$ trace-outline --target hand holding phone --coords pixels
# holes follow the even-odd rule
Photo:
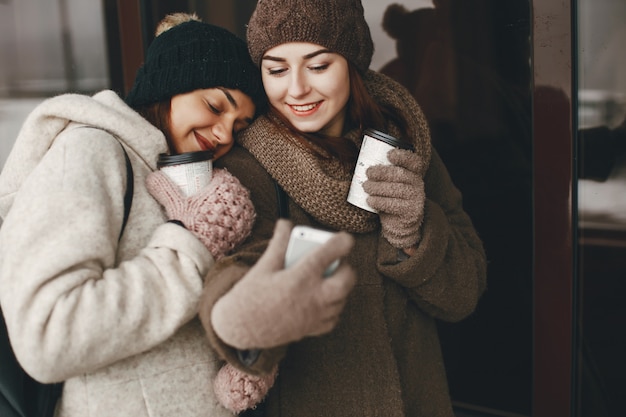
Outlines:
[[[348,263],[341,262],[331,279],[322,279],[319,275],[327,265],[348,255],[354,247],[354,238],[346,232],[339,232],[328,242],[314,251],[320,254],[319,259],[305,258],[284,270],[286,252],[292,228],[292,222],[280,218],[276,223],[274,234],[262,256],[238,282],[209,309],[201,307],[201,316],[204,323],[209,320],[216,335],[225,343],[237,349],[258,349],[280,346],[309,337],[328,333],[336,326],[349,295],[356,283],[356,273]]]
[[[288,268],[304,256],[305,256],[319,246],[323,244],[331,238],[335,233],[306,226],[299,225],[294,227],[292,230],[285,257],[285,268]],[[324,277],[328,277],[335,271],[339,264],[339,259],[337,259],[325,270]]]

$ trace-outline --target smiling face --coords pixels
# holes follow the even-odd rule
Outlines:
[[[234,135],[251,123],[255,113],[255,106],[251,98],[239,90],[220,88],[212,88],[198,90],[173,96],[171,102],[169,130],[170,138],[176,153],[181,153],[210,150],[214,152],[214,159],[221,157],[230,150],[234,143]]]
[[[268,50],[263,56],[261,66],[263,83],[270,103],[300,131],[311,133],[318,132],[337,137],[342,134],[345,120],[347,102],[350,96],[350,83],[347,60],[342,56],[316,44],[310,43],[293,42],[279,45]]]

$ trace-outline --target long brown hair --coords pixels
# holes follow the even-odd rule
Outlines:
[[[175,148],[171,136],[169,127],[170,121],[171,99],[166,100],[137,108],[135,110],[149,122],[161,131],[163,132],[167,142],[170,153],[175,153]]]
[[[388,120],[393,122],[406,137],[406,122],[392,109],[377,103],[366,89],[362,75],[352,63],[348,60],[348,68],[350,84],[350,97],[347,104],[347,110],[344,131],[357,128],[360,136],[367,127],[386,132]],[[269,110],[290,130],[293,135],[306,149],[323,159],[337,158],[344,166],[351,167],[355,163],[359,150],[353,142],[343,137],[335,137],[316,132],[312,133],[301,132],[296,128],[271,105]],[[320,148],[325,152],[320,152]]]

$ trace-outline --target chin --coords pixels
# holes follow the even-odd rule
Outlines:
[[[324,127],[317,123],[293,123],[292,121],[293,126],[300,131],[306,133],[316,133],[324,129]]]

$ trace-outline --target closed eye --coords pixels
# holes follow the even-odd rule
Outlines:
[[[268,69],[268,74],[274,76],[283,74],[286,70],[285,68],[271,68],[273,69]]]
[[[329,64],[323,64],[319,65],[313,65],[309,67],[310,69],[311,70],[315,72],[321,72],[325,70],[329,67]]]
[[[216,107],[209,103],[207,103],[208,106],[211,111],[217,115],[219,115],[222,111]]]

